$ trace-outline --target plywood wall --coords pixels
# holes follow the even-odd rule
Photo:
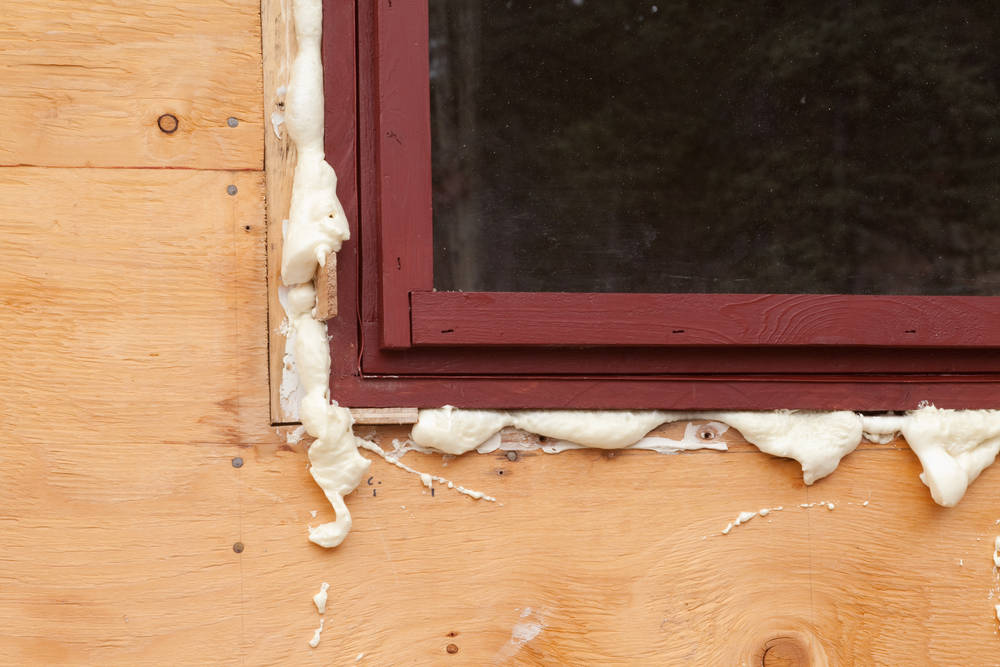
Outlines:
[[[370,477],[349,500],[356,528],[342,547],[329,552],[307,542],[305,525],[333,518],[308,474],[304,443],[287,443],[287,428],[271,427],[268,375],[268,241],[266,237],[264,147],[282,70],[275,44],[288,3],[265,1],[263,24],[267,56],[261,56],[262,16],[258,3],[244,0],[22,1],[5,8],[0,17],[0,291],[0,434],[0,662],[9,665],[357,664],[384,665],[699,665],[780,664],[991,665],[1000,662],[994,606],[999,588],[991,557],[999,516],[1000,471],[989,468],[956,510],[934,506],[919,480],[916,460],[901,441],[859,450],[830,478],[805,488],[795,463],[762,455],[730,432],[731,451],[665,456],[642,452],[487,455],[451,459],[407,453],[407,463],[496,496],[497,503],[479,502],[437,486],[433,495],[412,476],[375,459]],[[310,599],[324,580],[332,584],[325,631],[317,649],[306,645],[319,619]],[[739,512],[780,505],[785,509],[720,535]],[[407,430],[385,425],[359,429],[389,446]],[[156,123],[165,113],[177,117],[178,131],[167,134]],[[798,506],[822,500],[836,508]]]

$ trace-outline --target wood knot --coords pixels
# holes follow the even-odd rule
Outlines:
[[[790,636],[778,636],[765,641],[761,654],[760,663],[763,667],[799,667],[812,665],[811,652],[809,646],[801,638]]]
[[[161,131],[167,134],[171,134],[177,131],[179,124],[177,117],[172,114],[162,114],[157,120],[157,125]]]

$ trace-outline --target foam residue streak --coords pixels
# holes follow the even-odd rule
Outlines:
[[[392,453],[386,453],[378,444],[365,440],[359,440],[359,445],[363,448],[376,454],[392,465],[412,474],[419,476],[422,482],[428,489],[432,489],[434,481],[462,494],[478,499],[494,502],[497,499],[482,492],[468,489],[443,477],[419,471],[399,461],[398,457]]]

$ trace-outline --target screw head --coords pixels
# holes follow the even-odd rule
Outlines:
[[[229,195],[232,196],[237,194],[238,190],[236,186],[231,184],[229,185],[228,185],[226,190]]]
[[[243,466],[244,462],[242,458],[240,457],[234,457],[232,460],[232,466],[235,468],[239,468]]]
[[[238,554],[243,552],[245,547],[244,546],[242,542],[235,542],[232,548],[234,552]]]
[[[515,451],[508,451],[506,454],[506,458],[510,461],[517,461],[518,459],[518,453]]]
[[[234,128],[238,126],[239,122],[237,118],[233,117],[229,117],[227,120],[227,125],[230,127]]]
[[[157,125],[162,132],[169,134],[175,133],[179,126],[179,122],[176,116],[172,114],[162,114],[157,120]]]

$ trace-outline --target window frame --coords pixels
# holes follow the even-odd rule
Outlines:
[[[324,63],[327,156],[339,174],[338,192],[350,220],[352,237],[338,256],[337,283],[340,317],[330,320],[333,397],[346,404],[369,407],[457,405],[494,408],[831,409],[880,410],[912,408],[925,399],[944,407],[994,407],[1000,394],[1000,297],[514,293],[433,292],[428,36],[426,0],[325,0]]]

